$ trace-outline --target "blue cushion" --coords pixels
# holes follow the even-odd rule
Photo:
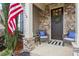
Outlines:
[[[69,32],[68,35],[69,38],[71,38],[75,39],[75,32]]]
[[[41,36],[45,36],[46,34],[46,32],[44,31],[40,31],[39,34]]]

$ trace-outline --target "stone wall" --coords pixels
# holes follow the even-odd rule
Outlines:
[[[75,27],[76,29],[75,24],[76,20],[75,15],[75,4],[73,3],[67,3],[69,4],[65,3],[67,4],[63,4],[59,6],[60,8],[60,6],[63,7],[64,11],[63,9],[63,33],[64,35],[68,33],[68,31],[75,31]],[[48,17],[46,18],[44,17],[42,18],[41,19],[40,27],[41,25],[43,29],[44,28],[47,32],[49,34],[50,40],[51,38],[51,15],[45,17]],[[53,7],[49,8],[52,9],[53,9]],[[58,8],[58,6],[56,7]],[[49,12],[49,14],[50,14],[50,13]]]
[[[54,4],[52,4],[49,6],[50,10],[47,11],[49,11],[49,15],[43,14],[45,13],[39,12],[41,13],[40,16],[41,14],[39,27],[46,30],[49,36],[49,39],[51,39],[51,12],[50,14],[51,9],[57,8],[62,7],[63,7],[64,11],[63,9],[63,34],[67,34],[69,30],[70,31],[75,31],[75,27],[76,29],[75,24],[76,20],[75,15],[75,4],[73,3],[64,3],[66,4],[62,3],[64,4],[60,3],[61,4],[55,4],[55,7]]]
[[[76,19],[75,16],[75,4],[71,3],[67,4],[64,4],[64,29],[63,33],[66,34],[69,32],[67,31],[75,31],[75,27],[76,29],[75,24]]]
[[[50,37],[50,28],[51,30],[50,23],[51,25],[50,15],[45,15],[47,14],[42,13],[40,20],[39,29],[41,30],[45,30]]]
[[[25,37],[26,39],[23,40],[23,47],[24,47],[24,50],[30,50],[33,49],[35,47],[35,45],[33,45],[34,43],[33,41],[30,41],[29,37],[32,36],[31,34],[33,33],[31,31],[32,31],[32,18],[30,19],[30,17],[32,17],[32,14],[29,13],[32,12],[32,9],[29,9],[32,8],[32,6],[28,4],[26,4],[25,9],[27,11],[27,9],[28,9],[28,12],[26,12],[28,17],[26,17],[24,16],[24,18],[25,20],[24,20],[24,24],[25,26],[24,26],[25,28],[24,28],[24,34],[25,34]],[[67,34],[68,33],[68,31],[73,30],[74,31],[75,30],[75,21],[77,20],[75,19],[75,4],[64,4],[64,17],[63,16],[64,24],[63,27],[64,27],[64,31],[63,32],[64,34]],[[45,15],[45,14],[40,12],[41,13],[40,16],[41,16],[39,20],[40,21],[40,25],[39,25],[43,29],[44,28],[46,30],[49,36],[49,39],[51,40],[51,15]],[[50,12],[49,13],[50,14]],[[26,26],[26,25],[28,25]],[[29,30],[29,29],[31,29]],[[28,8],[27,8],[28,7]],[[53,8],[53,7],[52,7]],[[57,7],[58,8],[58,7]],[[31,15],[31,16],[30,16]],[[30,20],[29,20],[30,19]],[[31,26],[31,27],[30,26]],[[27,40],[28,40],[28,41]],[[27,45],[28,44],[28,45]]]

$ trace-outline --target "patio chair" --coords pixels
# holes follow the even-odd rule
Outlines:
[[[48,38],[48,36],[45,30],[40,30],[38,33],[40,40],[41,41],[46,41]]]
[[[68,34],[64,36],[64,41],[63,39],[64,43],[66,43],[64,42],[70,43],[75,41],[75,35],[76,33],[72,31],[68,32]]]

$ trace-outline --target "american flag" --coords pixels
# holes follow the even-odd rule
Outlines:
[[[16,29],[16,17],[23,12],[23,6],[21,4],[17,3],[13,3],[11,4],[10,4],[9,9],[9,13],[8,17],[9,15],[8,20],[8,31],[9,33],[13,33]]]

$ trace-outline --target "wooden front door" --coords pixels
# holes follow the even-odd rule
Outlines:
[[[53,39],[62,40],[63,30],[63,7],[59,7],[61,8],[52,9],[51,12],[51,39]]]

